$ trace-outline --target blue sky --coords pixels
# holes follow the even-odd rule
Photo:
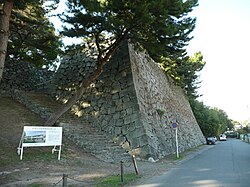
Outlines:
[[[187,49],[190,55],[197,51],[201,51],[207,63],[201,73],[200,79],[202,82],[200,85],[199,93],[203,95],[199,100],[204,102],[205,105],[219,108],[225,111],[231,119],[241,121],[250,119],[250,61],[249,57],[250,53],[250,10],[250,0],[199,0],[199,6],[195,8],[191,15],[197,16],[197,21],[195,31],[191,34],[195,37],[190,43]]]

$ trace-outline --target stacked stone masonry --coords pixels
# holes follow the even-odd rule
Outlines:
[[[205,139],[196,121],[189,104],[182,90],[177,86],[173,82],[147,54],[145,51],[137,51],[130,45],[123,45],[120,49],[106,65],[102,74],[97,81],[89,87],[83,97],[72,109],[83,121],[89,123],[108,134],[114,141],[132,154],[145,159],[151,157],[158,159],[170,154],[174,154],[176,150],[175,141],[175,130],[171,128],[171,122],[177,120],[179,124],[178,132],[179,144],[179,152],[201,145],[205,143]],[[63,101],[68,99],[74,87],[68,87],[71,85],[77,86],[87,75],[93,71],[95,67],[91,61],[83,56],[79,57],[79,53],[77,56],[67,57],[62,63],[52,81],[55,85],[60,85],[54,92],[57,98]],[[69,68],[71,72],[69,75]],[[63,84],[68,86],[62,86]]]
[[[43,91],[47,89],[47,86],[51,79],[53,75],[53,72],[46,69],[38,68],[34,65],[29,63],[21,62],[16,62],[8,61],[10,62],[6,62],[3,73],[3,78],[0,85],[0,89],[3,90],[10,90],[15,89],[27,91]]]

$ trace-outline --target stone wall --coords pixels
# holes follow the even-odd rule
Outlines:
[[[3,75],[3,78],[0,85],[0,89],[5,90],[17,89],[21,90],[30,91],[45,91],[47,88],[47,86],[53,75],[53,72],[49,71],[46,69],[38,68],[34,65],[29,63],[21,62],[9,62],[5,64]]]
[[[189,104],[182,91],[179,87],[175,86],[171,79],[167,77],[152,59],[144,52],[136,52],[132,46],[124,45],[113,57],[105,67],[104,71],[98,80],[89,87],[81,100],[72,109],[79,117],[105,132],[124,148],[137,155],[143,158],[153,157],[155,159],[161,158],[166,155],[174,153],[176,149],[175,144],[175,135],[174,130],[170,127],[171,121],[178,120],[179,124],[178,132],[179,136],[179,148],[180,152],[185,150],[205,143],[205,139],[194,117]],[[87,75],[93,71],[95,67],[91,60],[79,55],[65,58],[54,77],[53,84],[57,85],[57,89],[53,91],[58,99],[62,100],[67,100],[71,93]]]
[[[160,158],[164,156],[175,152],[176,148],[175,143],[175,129],[171,128],[171,123],[177,120],[179,124],[178,130],[179,148],[181,152],[185,150],[199,145],[205,143],[204,137],[198,125],[190,107],[189,103],[180,87],[176,86],[173,82],[148,55],[144,52],[135,51],[130,44],[129,49],[130,59],[132,68],[134,84],[136,89],[136,93],[140,109],[142,123],[146,132],[144,136],[148,139],[148,150],[151,150],[150,154],[156,157]]]
[[[51,83],[49,86],[49,93],[58,100],[62,101],[63,102],[69,98],[70,96],[71,98],[71,93],[77,89],[84,78],[88,77],[95,69],[96,67],[95,61],[87,57],[82,53],[79,52],[74,55],[70,56],[65,56],[57,71],[55,73],[52,80],[51,79]]]
[[[124,45],[114,56],[104,68],[103,72],[97,81],[90,86],[80,102],[72,107],[72,111],[78,116],[82,118],[82,120],[87,121],[96,127],[110,135],[115,141],[126,149],[131,150],[132,147],[136,147],[138,140],[135,140],[136,136],[141,136],[137,132],[141,130],[144,134],[143,126],[141,124],[139,108],[136,96],[135,87],[134,87],[130,61],[129,57],[128,46]],[[89,66],[86,67],[87,62],[91,64],[85,57],[79,58],[79,53],[77,56],[67,57],[60,66],[57,73],[59,74],[53,77],[61,77],[51,81],[56,85],[60,84],[59,80],[63,83],[65,79],[71,79],[69,78],[75,79],[73,75],[79,74],[84,75],[90,70]],[[63,90],[61,86],[57,86],[57,90],[53,91],[58,94],[56,97],[63,101],[67,99],[70,94],[68,86],[65,86]],[[66,74],[68,68],[76,73]],[[81,80],[85,78],[85,76],[80,76]],[[71,65],[74,60],[74,63],[71,67]],[[90,66],[94,68],[94,65]],[[92,72],[95,69],[91,69]],[[70,86],[70,83],[66,84]]]

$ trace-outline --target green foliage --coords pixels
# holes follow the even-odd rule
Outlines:
[[[53,63],[61,52],[62,42],[59,36],[56,36],[54,27],[49,21],[46,16],[46,12],[43,6],[43,1],[19,1],[15,2],[11,17],[10,24],[10,34],[9,38],[7,56],[6,60],[18,61],[22,61],[32,63],[39,67]]]
[[[199,88],[198,84],[200,83],[198,79],[199,77],[199,72],[202,70],[206,63],[207,62],[203,61],[203,55],[200,53],[202,52],[197,52],[192,56],[185,59],[187,60],[183,62],[181,66],[177,69],[178,74],[181,75],[182,85],[183,86],[186,93],[189,98],[195,98],[199,97],[197,90]]]
[[[161,109],[156,109],[157,112],[160,117],[161,117],[167,112],[165,110]]]
[[[231,120],[228,117],[226,113],[222,110],[215,108],[211,108],[204,105],[203,103],[196,100],[190,100],[190,104],[196,119],[204,135],[204,136],[208,137],[209,136],[217,136],[222,133],[224,133],[227,129],[227,128],[231,129],[233,128],[233,124]]]
[[[238,130],[238,133],[243,134],[245,134],[250,133],[250,127],[248,126],[246,126]]]
[[[63,15],[63,21],[69,25],[64,28],[63,34],[70,37],[81,37],[90,44],[94,44],[98,55],[99,60],[106,57],[104,56],[108,53],[112,53],[115,49],[114,47],[121,43],[123,40],[130,39],[131,42],[135,44],[139,44],[144,47],[157,62],[161,56],[168,56],[172,58],[177,58],[185,53],[184,47],[191,38],[189,35],[194,28],[195,19],[186,16],[197,4],[197,0],[191,0],[184,2],[180,0],[169,1],[159,0],[152,1],[152,0],[137,1],[131,0],[122,0],[99,1],[93,0],[87,1],[69,0],[68,5],[69,9],[68,14]]]
[[[34,184],[29,184],[28,187],[43,187],[44,185],[45,184],[36,183],[32,183]]]
[[[203,60],[203,56],[201,52],[197,52],[192,56],[188,57],[188,56],[183,58],[176,61],[171,59],[168,57],[162,57],[160,63],[161,66],[164,71],[175,81],[177,85],[181,86],[184,90],[186,94],[190,99],[194,99],[198,97],[199,97],[197,90],[199,88],[198,84],[201,83],[198,81],[199,75],[198,73],[202,70],[205,65],[205,63]]]
[[[241,123],[237,121],[233,121],[234,125],[237,126],[235,125],[242,127],[236,131],[240,134],[245,134],[250,133],[250,124],[248,120],[245,120],[241,122]]]
[[[95,185],[95,187],[120,187],[125,185],[129,183],[130,182],[134,181],[134,180],[139,178],[140,177],[132,173],[128,173],[130,174],[124,174],[124,180],[125,181],[121,182],[121,176],[119,175],[110,176],[100,181],[98,185]]]

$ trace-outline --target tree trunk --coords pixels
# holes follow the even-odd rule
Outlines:
[[[80,87],[75,93],[62,108],[60,108],[51,115],[46,121],[44,125],[47,126],[51,126],[55,125],[56,121],[66,112],[81,98],[87,87],[97,79],[101,74],[103,70],[103,66],[107,63],[109,59],[118,47],[119,43],[116,45],[111,49],[109,51],[105,57],[101,59],[99,59],[97,69],[87,78],[83,81]]]
[[[99,77],[102,72],[103,67],[106,62],[103,62],[103,64],[97,68],[97,70],[89,77],[83,81],[81,86],[75,93],[62,108],[60,108],[56,111],[48,118],[44,124],[44,126],[51,126],[55,125],[56,121],[66,112],[81,98],[83,94],[87,87]]]
[[[1,12],[0,13],[0,82],[1,82],[3,74],[4,65],[7,51],[8,38],[9,34],[9,24],[10,20],[11,12],[13,6],[14,0],[8,0],[3,2],[3,8]]]

